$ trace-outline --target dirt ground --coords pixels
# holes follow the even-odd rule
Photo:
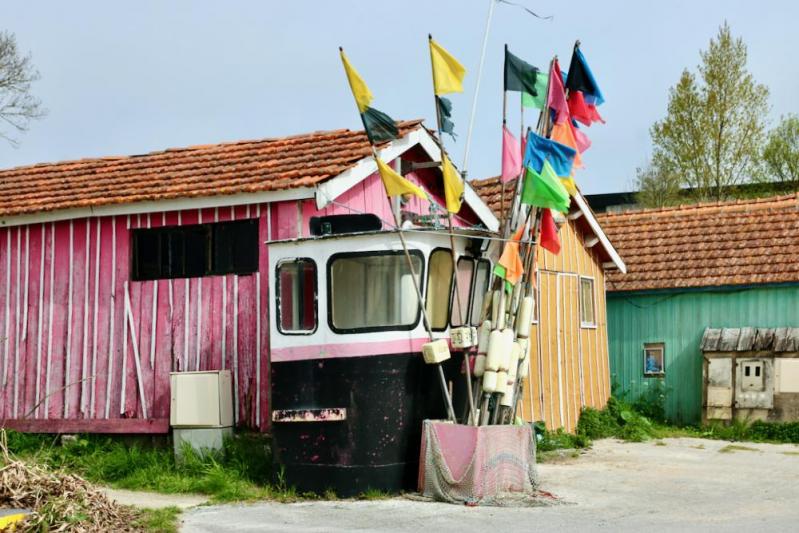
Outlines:
[[[561,460],[540,465],[541,488],[558,497],[558,503],[524,508],[471,507],[398,498],[375,501],[336,501],[287,504],[269,503],[199,507],[185,512],[182,532],[272,531],[326,532],[379,530],[397,532],[426,530],[437,533],[473,531],[707,531],[797,531],[799,518],[799,446],[740,443],[682,438],[634,444],[611,440],[596,441],[593,448],[575,458],[567,454]]]

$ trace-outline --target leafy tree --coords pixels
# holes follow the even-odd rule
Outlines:
[[[0,136],[14,146],[18,142],[12,133],[21,133],[27,131],[30,121],[44,116],[45,112],[41,105],[40,100],[31,94],[31,85],[40,77],[32,64],[30,55],[23,55],[19,52],[14,34],[0,30]]]
[[[789,115],[782,119],[779,125],[769,132],[767,141],[762,156],[768,178],[774,181],[782,182],[795,191],[799,191],[799,118],[795,115]]]
[[[680,199],[680,192],[679,181],[672,175],[663,174],[651,164],[643,167],[639,167],[636,172],[635,186],[636,194],[636,203],[646,207],[654,208],[667,206],[676,204]]]
[[[700,52],[701,60],[697,74],[684,70],[677,84],[670,89],[667,116],[653,125],[650,132],[653,144],[652,167],[656,175],[676,180],[679,186],[693,188],[698,200],[723,199],[728,195],[727,187],[749,181],[756,171],[764,142],[765,117],[768,110],[768,88],[756,82],[746,67],[747,49],[742,39],[733,37],[729,25],[725,22],[711,41],[707,50]]]

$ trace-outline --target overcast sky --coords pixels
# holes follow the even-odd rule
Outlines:
[[[446,141],[456,163],[461,164],[489,0],[442,0],[232,1],[218,2],[142,0],[135,2],[81,1],[4,1],[0,7],[0,27],[16,34],[20,48],[30,52],[42,78],[33,88],[50,113],[22,137],[19,149],[0,144],[0,167],[107,155],[136,154],[171,147],[273,137],[326,129],[361,128],[337,53],[340,44],[375,94],[374,106],[397,119],[423,118],[435,124],[426,34],[430,33],[468,68],[465,93],[452,96],[458,142]],[[574,40],[578,38],[607,100],[600,110],[607,122],[586,130],[594,145],[584,156],[586,167],[576,178],[585,193],[629,191],[636,168],[645,162],[650,151],[649,126],[665,112],[668,91],[685,67],[695,68],[702,50],[726,18],[735,36],[742,36],[749,46],[749,67],[756,79],[770,88],[771,123],[796,109],[799,69],[796,65],[798,3],[786,1],[569,1],[513,0],[555,20],[541,21],[509,5],[496,5],[479,97],[469,169],[470,178],[496,176],[500,167],[503,44],[532,64],[545,68],[555,53],[567,69]],[[510,127],[519,131],[518,100],[512,97]]]

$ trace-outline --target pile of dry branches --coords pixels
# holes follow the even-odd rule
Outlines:
[[[123,532],[138,531],[133,524],[136,514],[133,508],[117,504],[88,482],[77,475],[51,471],[41,466],[23,462],[15,458],[8,450],[5,431],[0,429],[0,507],[23,508],[32,509],[32,514],[17,528],[22,531],[40,531],[44,530],[70,532],[118,531]]]

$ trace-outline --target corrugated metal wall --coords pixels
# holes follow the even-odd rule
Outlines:
[[[653,294],[607,293],[609,351],[611,370],[611,382],[616,388],[616,393],[627,393],[629,398],[635,399],[663,382],[666,392],[666,413],[669,418],[679,423],[698,423],[701,415],[701,355],[699,344],[705,327],[768,327],[799,326],[799,285],[769,287],[748,287],[736,289],[671,292]],[[665,378],[643,378],[643,344],[653,342],[665,342]]]

